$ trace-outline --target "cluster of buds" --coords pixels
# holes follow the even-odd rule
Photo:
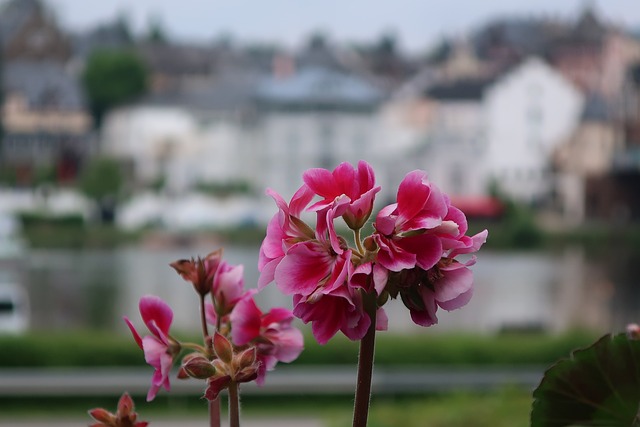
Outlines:
[[[340,330],[351,340],[361,340],[371,325],[380,330],[387,329],[387,319],[383,307],[389,298],[400,298],[409,310],[413,321],[418,325],[429,326],[437,323],[436,309],[452,310],[462,307],[470,300],[473,290],[473,276],[468,267],[475,263],[475,257],[461,262],[456,256],[478,251],[487,238],[487,230],[470,237],[465,216],[427,177],[424,171],[413,171],[406,175],[398,189],[396,202],[381,209],[375,218],[373,233],[363,239],[360,234],[372,214],[375,196],[381,188],[375,185],[373,169],[362,160],[356,168],[344,162],[334,170],[310,169],[303,174],[303,184],[288,203],[274,191],[266,190],[274,199],[279,210],[270,222],[260,252],[260,288],[272,282],[285,294],[292,295],[295,315],[306,323],[310,322],[317,342],[325,343]],[[340,217],[353,232],[353,240],[337,234],[334,222]],[[316,212],[316,227],[306,224],[301,218],[303,211]],[[349,239],[356,244],[349,247]],[[312,203],[314,196],[321,199]]]
[[[233,383],[241,383],[256,380],[259,385],[264,383],[266,372],[273,369],[278,362],[290,362],[296,359],[303,349],[303,335],[292,324],[294,317],[290,310],[282,308],[275,308],[263,314],[254,302],[255,290],[244,290],[243,269],[242,265],[231,265],[222,259],[222,250],[211,253],[203,258],[176,261],[171,265],[182,278],[191,283],[199,296],[204,340],[203,345],[181,342],[169,334],[174,313],[168,304],[156,296],[143,296],[139,304],[141,317],[151,334],[141,337],[131,321],[125,317],[125,322],[129,327],[137,344],[144,351],[145,359],[155,370],[146,401],[152,401],[161,387],[170,390],[170,371],[185,349],[195,350],[183,356],[177,378],[185,379],[190,377],[207,380],[207,386],[204,395],[209,400],[215,400],[219,393]],[[206,301],[207,296],[211,296],[211,301]],[[213,327],[213,334],[208,332]]]
[[[137,421],[137,415],[134,411],[134,405],[133,401],[128,393],[124,393],[119,400],[116,415],[102,408],[96,408],[88,411],[90,416],[97,422],[90,425],[90,427],[146,427],[149,422],[141,421]]]
[[[260,364],[257,358],[257,347],[251,347],[238,351],[226,337],[216,332],[213,339],[213,347],[217,358],[212,360],[200,354],[193,353],[184,358],[179,376],[187,376],[200,379],[206,379],[208,384],[205,393],[205,397],[210,400],[216,399],[221,391],[228,387],[231,382],[240,383],[249,382],[257,379]]]

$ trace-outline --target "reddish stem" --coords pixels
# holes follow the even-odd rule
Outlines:
[[[371,323],[367,332],[360,342],[358,365],[356,390],[354,408],[353,427],[366,427],[368,416],[371,391],[371,387],[375,349],[376,315],[376,310],[375,297],[373,298],[369,295],[364,295],[365,303],[368,307],[367,311],[371,319]]]

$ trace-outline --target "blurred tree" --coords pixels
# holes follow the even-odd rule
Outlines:
[[[110,109],[133,99],[145,93],[147,86],[147,70],[142,60],[133,52],[126,50],[100,50],[93,53],[88,60],[83,77],[85,87],[89,100],[96,127],[100,127],[104,114]]]
[[[80,177],[79,184],[80,190],[88,197],[94,200],[97,204],[99,208],[101,221],[107,223],[112,223],[114,218],[115,210],[115,202],[124,184],[124,178],[121,167],[117,161],[113,159],[105,157],[97,157],[86,165]]]
[[[147,31],[146,40],[152,43],[159,44],[168,44],[168,37],[161,18],[157,16],[152,16],[149,20]]]

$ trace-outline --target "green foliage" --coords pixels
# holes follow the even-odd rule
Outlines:
[[[84,225],[84,218],[79,214],[51,215],[45,213],[35,212],[23,212],[18,215],[24,229],[32,229],[35,227],[53,227],[76,228],[82,228]]]
[[[124,181],[124,177],[120,166],[116,160],[104,157],[99,157],[93,159],[84,169],[80,177],[79,186],[81,191],[90,198],[98,201],[108,197],[116,197],[122,188]]]
[[[96,124],[100,125],[104,114],[113,107],[128,102],[145,93],[148,79],[146,67],[142,61],[134,52],[127,50],[100,50],[95,52],[89,57],[83,77],[84,83]]]
[[[574,351],[569,358],[562,359],[547,370],[540,384],[533,394],[534,400],[531,415],[531,427],[595,426],[622,427],[640,426],[640,341],[628,338],[625,334],[613,335],[606,335],[587,348]]]
[[[479,394],[462,392],[443,395],[430,396],[423,398],[397,399],[393,401],[377,399],[374,397],[370,411],[369,422],[370,427],[475,427],[528,427],[528,408],[530,404],[530,396],[527,391],[509,388],[493,393],[485,393]],[[331,420],[330,427],[346,427],[351,425],[349,414],[341,414]]]
[[[196,190],[212,195],[220,197],[224,197],[236,194],[242,195],[251,194],[251,186],[247,181],[237,180],[239,181],[217,182],[201,182],[195,185]]]
[[[569,353],[571,349],[585,345],[594,340],[592,334],[576,333],[559,336],[552,336],[527,334],[487,336],[451,334],[443,335],[419,334],[409,335],[380,334],[377,338],[376,366],[417,366],[440,365],[446,366],[511,365],[547,365]],[[18,337],[0,335],[0,367],[33,366],[113,366],[144,365],[142,353],[129,336],[122,334],[68,332],[64,333],[34,334]],[[338,335],[325,346],[318,345],[310,336],[305,338],[305,349],[293,365],[356,365],[358,344]],[[184,335],[173,332],[176,337],[185,339]],[[47,347],[46,353],[41,351]]]

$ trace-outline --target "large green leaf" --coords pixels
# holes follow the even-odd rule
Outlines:
[[[542,381],[533,394],[534,399],[531,416],[531,427],[540,427],[591,426],[608,427],[640,427],[640,341],[631,339],[624,334],[613,335],[605,335],[588,348],[575,350],[568,359],[562,359],[546,371]]]

